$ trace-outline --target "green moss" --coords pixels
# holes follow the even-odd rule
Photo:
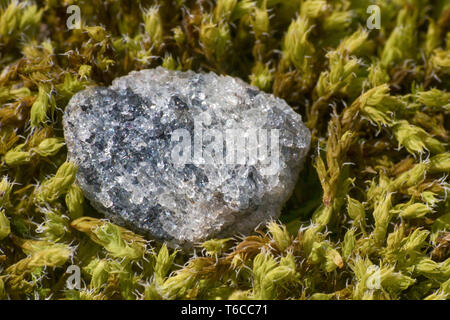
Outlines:
[[[448,299],[450,295],[450,200],[448,196],[450,164],[449,138],[450,80],[450,6],[447,1],[403,0],[377,2],[381,10],[381,29],[365,30],[369,1],[271,0],[170,1],[80,0],[19,2],[0,0],[0,298],[31,299],[39,298],[68,299],[426,299]],[[181,70],[211,71],[240,77],[263,90],[283,98],[303,116],[313,134],[313,148],[292,197],[287,203],[279,222],[271,222],[254,235],[241,239],[210,240],[200,245],[197,256],[183,255],[103,220],[84,198],[74,179],[76,167],[67,162],[61,123],[64,108],[73,94],[90,85],[108,85],[114,78],[135,70],[160,66]],[[71,274],[65,272],[73,264],[81,270],[82,288],[68,288],[65,283]],[[68,30],[69,5],[78,5],[81,10],[81,28]]]

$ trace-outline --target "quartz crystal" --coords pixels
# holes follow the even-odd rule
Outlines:
[[[291,109],[284,100],[258,90],[239,79],[210,73],[170,71],[160,67],[155,69],[143,70],[118,78],[108,87],[89,88],[74,95],[66,108],[63,122],[69,160],[78,164],[77,181],[92,206],[114,222],[157,241],[165,241],[172,247],[190,249],[196,244],[207,239],[247,234],[260,224],[279,216],[282,207],[291,194],[309,148],[310,134],[298,114]]]

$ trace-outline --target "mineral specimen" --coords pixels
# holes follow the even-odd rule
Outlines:
[[[65,111],[63,124],[70,160],[78,164],[77,182],[94,207],[113,221],[156,240],[165,241],[172,247],[191,248],[195,243],[214,237],[224,237],[251,232],[260,223],[279,216],[282,206],[291,194],[309,148],[310,134],[298,115],[282,100],[258,90],[239,79],[208,73],[181,72],[158,68],[131,73],[114,81],[110,87],[89,88],[73,96]]]

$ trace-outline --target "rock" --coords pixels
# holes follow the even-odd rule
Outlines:
[[[282,207],[291,194],[309,148],[310,134],[298,115],[283,100],[258,90],[239,79],[212,73],[202,74],[167,70],[160,67],[155,69],[133,72],[114,81],[110,87],[89,88],[73,96],[66,109],[63,122],[69,160],[78,164],[77,180],[86,197],[96,209],[114,222],[156,240],[165,241],[171,246],[189,249],[196,243],[214,237],[219,238],[248,233],[268,219],[278,217]]]

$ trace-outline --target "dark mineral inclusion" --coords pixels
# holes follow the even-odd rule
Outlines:
[[[74,95],[66,109],[63,124],[70,160],[78,164],[77,180],[85,195],[94,207],[114,222],[154,239],[167,242],[170,246],[188,249],[198,242],[215,237],[219,238],[248,233],[261,223],[279,216],[282,206],[291,194],[309,148],[310,134],[298,115],[283,100],[260,91],[239,79],[213,74],[173,71],[160,68],[133,72],[126,76],[116,79],[110,87],[89,88]]]

